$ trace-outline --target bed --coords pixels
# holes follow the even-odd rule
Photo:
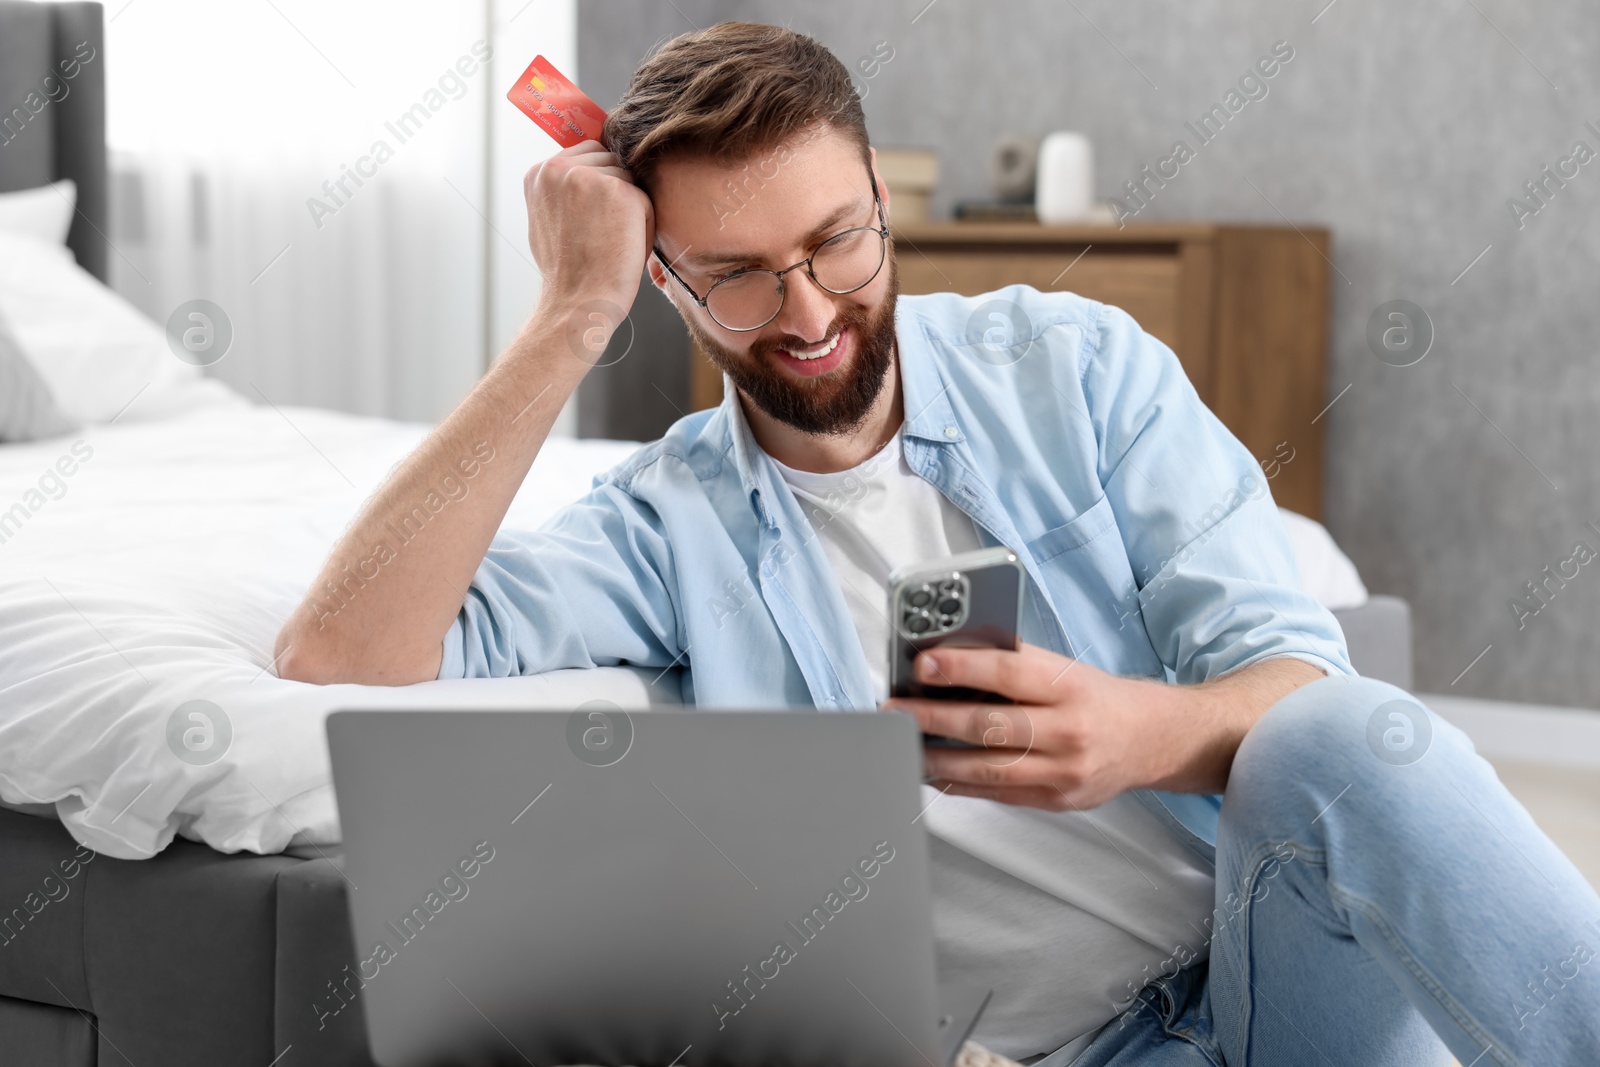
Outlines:
[[[0,501],[14,501],[79,440],[93,451],[53,498],[0,546],[0,795],[14,810],[0,812],[0,1063],[267,1063],[292,1044],[296,1063],[365,1063],[359,1010],[344,1012],[326,989],[349,960],[343,882],[336,865],[338,832],[321,723],[336,706],[567,707],[598,697],[632,709],[678,703],[677,677],[618,668],[489,681],[443,681],[396,690],[362,686],[315,687],[281,680],[269,670],[274,632],[367,490],[428,428],[298,408],[277,410],[206,392],[193,408],[152,420],[89,427],[74,437],[0,446]],[[536,522],[634,447],[628,443],[554,440],[512,508],[513,522]],[[208,751],[167,744],[167,719],[197,698],[215,705],[232,729]],[[86,760],[85,737],[100,754]]]
[[[352,992],[347,896],[323,727],[325,713],[338,707],[569,708],[596,698],[637,710],[681,703],[677,674],[617,668],[485,681],[438,681],[402,688],[310,686],[278,679],[272,668],[272,638],[365,496],[429,429],[425,425],[250,403],[169,356],[161,330],[94,289],[106,276],[103,62],[82,64],[69,95],[41,109],[0,153],[0,196],[72,180],[77,207],[61,217],[61,248],[44,252],[0,239],[0,326],[13,319],[13,348],[53,344],[33,319],[86,300],[101,310],[73,317],[72,337],[104,336],[105,346],[64,349],[48,391],[65,398],[58,431],[0,444],[0,956],[0,1063],[40,1065],[369,1065],[361,1002]],[[0,101],[21,99],[81,44],[102,51],[100,5],[0,3]],[[551,440],[509,512],[508,525],[536,525],[632,450],[633,442]],[[1404,602],[1360,593],[1332,597],[1358,670],[1410,687],[1410,620]],[[1344,562],[1319,526],[1286,515],[1308,585],[1330,588]],[[0,393],[5,389],[5,334],[0,331]]]

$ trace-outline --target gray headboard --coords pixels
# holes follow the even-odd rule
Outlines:
[[[0,0],[0,193],[30,188],[65,178],[76,182],[78,209],[67,240],[80,265],[103,281],[108,281],[109,250],[108,175],[105,130],[106,105],[103,8],[99,2],[35,3],[19,0]],[[67,81],[61,75],[72,68],[76,75]],[[77,66],[62,68],[63,61]]]

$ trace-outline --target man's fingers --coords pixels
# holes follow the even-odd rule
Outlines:
[[[1061,784],[1062,769],[1040,754],[1020,749],[972,749],[968,750],[927,747],[924,753],[925,772],[931,777],[963,784],[984,787],[1048,787]]]
[[[619,157],[595,141],[590,140],[562,150],[544,162],[547,164],[557,162],[569,167],[599,168],[632,184],[636,184],[631,173],[622,167]]]
[[[943,647],[921,653],[915,663],[917,679],[927,684],[968,687],[994,693],[1023,703],[1044,703],[1047,699],[1049,662],[1068,660],[1026,643],[1016,651],[1008,650]]]
[[[571,164],[599,168],[631,184],[637,184],[631,172],[623,167],[619,157],[595,141],[586,141],[563,151],[573,153],[567,157]]]
[[[598,140],[587,139],[576,144],[558,151],[556,155],[574,159],[599,155],[607,155],[615,159],[615,155],[605,148]]]
[[[623,169],[619,166],[606,166],[595,168],[601,173],[614,177],[631,185],[636,184],[631,173]]]
[[[917,678],[926,684],[949,686],[964,686],[1015,698],[1008,690],[1008,679],[1015,674],[1015,660],[1018,654],[1010,650],[946,648],[921,652],[913,665]]]
[[[955,739],[988,750],[1010,750],[1025,751],[1031,747],[1033,739],[1033,718],[1026,707],[1018,705],[920,699],[895,699],[885,709],[912,714],[924,733]]]
[[[580,159],[569,161],[568,168],[582,167],[587,172],[597,171],[615,177],[632,185],[636,185],[633,175],[622,167],[611,153],[605,153]]]
[[[632,183],[633,179],[630,172],[622,168],[620,162],[614,154],[606,152],[569,160],[569,166],[601,169],[616,173]]]
[[[973,729],[972,717],[977,706],[961,702],[909,700],[895,700],[889,710],[902,711],[915,717],[922,733],[964,741],[973,744],[980,743]]]

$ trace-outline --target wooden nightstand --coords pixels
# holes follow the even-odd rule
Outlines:
[[[903,294],[953,291],[972,296],[1018,282],[1044,290],[1069,290],[1125,309],[1149,332],[1174,350],[1203,401],[1261,462],[1280,461],[1270,485],[1277,503],[1313,518],[1321,518],[1323,450],[1320,415],[1325,405],[1330,236],[1325,229],[1194,223],[1129,224],[1121,230],[1108,226],[1047,226],[1025,223],[939,223],[895,227],[895,241]],[[721,401],[721,374],[691,345],[691,396],[696,409]]]

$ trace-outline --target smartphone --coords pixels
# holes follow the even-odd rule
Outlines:
[[[914,678],[913,663],[920,651],[940,647],[977,647],[1015,650],[1019,648],[1025,572],[1016,555],[1004,546],[955,555],[939,561],[896,569],[889,578],[889,608],[891,623],[889,684],[890,696],[991,703],[1012,703],[1007,698],[977,689],[922,683]],[[925,742],[965,747],[963,742],[925,735]]]

